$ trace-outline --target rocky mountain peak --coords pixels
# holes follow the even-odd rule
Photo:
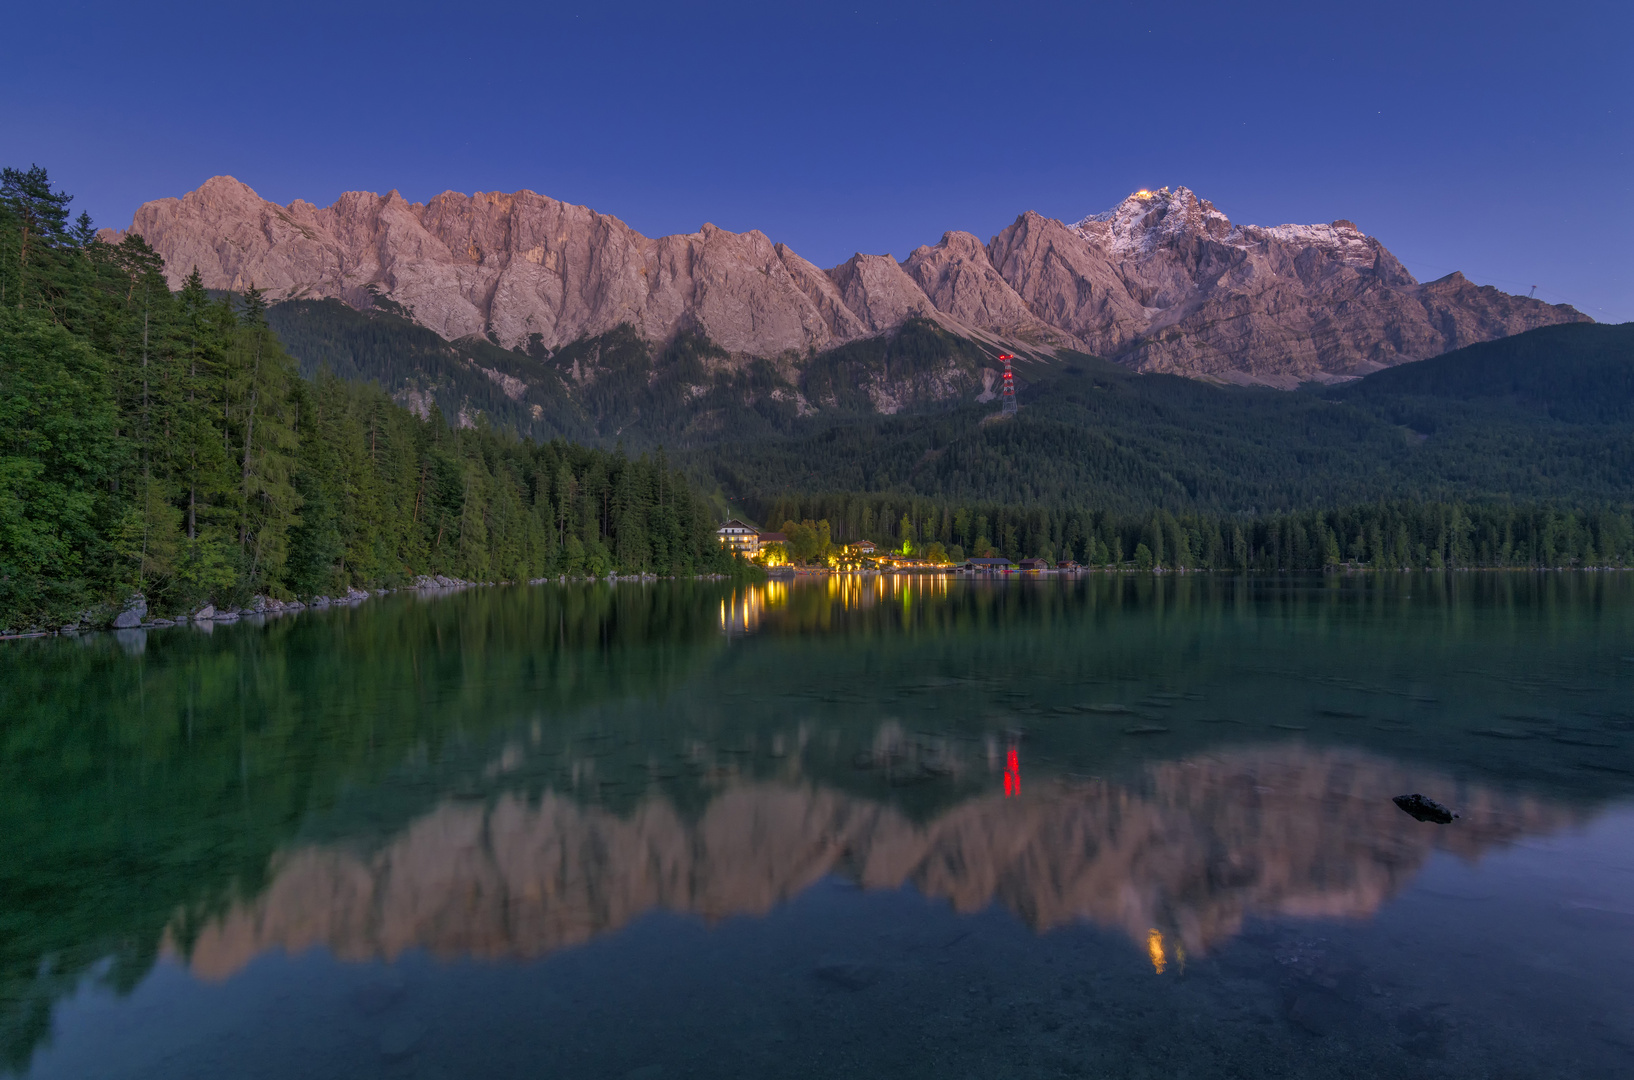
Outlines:
[[[1586,320],[1575,310],[1456,281],[1420,285],[1382,245],[1346,219],[1323,225],[1237,226],[1208,201],[1182,186],[1135,191],[1111,210],[1068,224],[1028,211],[986,245],[968,232],[950,231],[900,264],[888,255],[861,255],[825,272],[756,229],[739,235],[706,223],[696,232],[648,239],[615,217],[532,192],[441,193],[422,205],[390,193],[348,192],[323,209],[301,200],[279,207],[233,177],[219,176],[183,197],[153,201],[138,209],[131,227],[163,256],[174,285],[197,266],[208,288],[242,290],[254,283],[276,299],[335,297],[362,309],[384,296],[443,337],[491,336],[504,345],[556,348],[627,325],[651,342],[667,341],[685,328],[698,330],[735,356],[792,357],[892,331],[913,317],[931,318],[959,334],[1003,347],[1090,352],[1149,370],[1274,385],[1350,376],[1552,323]]]
[[[1163,245],[1198,237],[1222,240],[1232,233],[1232,224],[1226,216],[1189,189],[1182,186],[1177,188],[1142,189],[1133,193],[1111,210],[1087,216],[1072,227],[1081,234],[1120,255],[1135,256],[1146,254]]]

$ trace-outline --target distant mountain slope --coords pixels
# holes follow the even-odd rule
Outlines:
[[[1326,225],[1238,226],[1185,188],[1135,192],[1113,210],[1069,224],[1029,212],[986,244],[967,232],[950,232],[899,263],[889,255],[859,255],[826,272],[757,231],[737,234],[706,225],[696,233],[647,239],[616,218],[530,192],[439,195],[425,204],[353,191],[325,209],[300,201],[278,207],[231,177],[216,177],[185,197],[145,203],[131,226],[163,255],[174,284],[197,266],[207,287],[239,290],[255,284],[277,299],[337,298],[363,309],[381,295],[447,340],[487,336],[502,346],[550,352],[627,327],[659,349],[688,331],[703,335],[734,358],[766,358],[797,366],[810,354],[892,332],[910,319],[929,319],[957,336],[1000,349],[1073,350],[1107,356],[1139,369],[1290,388],[1302,381],[1349,377],[1545,325],[1587,320],[1575,310],[1475,286],[1458,274],[1420,285],[1382,245],[1345,220]]]
[[[1385,371],[1333,391],[1331,397],[1360,404],[1397,401],[1499,404],[1573,423],[1625,424],[1634,422],[1634,323],[1615,325],[1573,325],[1542,328],[1501,340],[1470,346],[1422,363]]]
[[[470,425],[483,416],[492,424],[542,438],[557,434],[569,437],[594,434],[554,370],[527,357],[474,337],[451,342],[406,318],[382,310],[354,310],[336,299],[278,303],[268,309],[267,321],[308,378],[324,370],[344,378],[377,382],[397,399],[424,417],[435,403],[452,424]]]
[[[689,446],[789,432],[805,416],[845,419],[870,414],[946,408],[951,402],[989,399],[998,372],[990,351],[925,319],[911,319],[889,334],[860,340],[806,358],[801,365],[735,357],[697,333],[683,332],[663,346],[647,341],[629,325],[549,351],[538,344],[504,349],[479,336],[447,341],[396,311],[390,300],[378,300],[379,307],[358,311],[335,299],[285,301],[269,308],[268,321],[307,376],[326,369],[342,376],[377,381],[402,403],[424,414],[435,404],[451,422],[465,427],[483,421],[543,440],[556,437],[610,444],[619,438],[633,446]]]
[[[775,438],[729,441],[687,456],[693,469],[743,506],[767,505],[787,492],[892,492],[974,502],[1062,505],[1128,510],[1159,506],[1233,513],[1258,513],[1395,498],[1555,501],[1569,505],[1634,504],[1633,326],[1578,325],[1553,328],[1372,376],[1319,394],[1215,386],[1166,376],[1140,375],[1089,357],[1068,358],[1065,364],[1023,364],[1022,409],[1014,420],[997,420],[992,405],[965,405],[939,415],[911,415],[808,426]],[[1560,386],[1523,374],[1534,363],[1565,374]],[[1493,392],[1494,386],[1521,385],[1525,393]],[[1492,384],[1476,376],[1483,366],[1496,373]]]

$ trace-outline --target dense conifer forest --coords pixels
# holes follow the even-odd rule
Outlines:
[[[453,429],[433,407],[423,419],[392,401],[378,386],[325,374],[303,379],[269,324],[265,300],[253,288],[241,298],[211,298],[195,276],[172,294],[157,255],[136,235],[112,245],[98,239],[87,215],[70,220],[69,201],[38,167],[0,175],[0,629],[102,622],[133,591],[159,611],[244,603],[254,594],[304,598],[361,586],[393,586],[428,572],[484,582],[618,570],[681,574],[730,569],[712,535],[716,516],[663,456],[522,439],[484,424]]]
[[[1353,567],[1380,569],[1634,567],[1634,517],[1626,507],[1583,509],[1491,503],[1383,501],[1335,509],[1315,509],[1252,517],[1159,509],[1144,514],[994,503],[965,503],[921,497],[841,493],[782,497],[765,504],[765,520],[810,525],[834,546],[869,538],[893,551],[961,559],[970,555],[1071,560],[1087,566],[1248,571],[1320,570]]]

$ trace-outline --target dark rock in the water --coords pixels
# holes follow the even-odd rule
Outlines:
[[[1393,802],[1403,811],[1421,822],[1432,822],[1445,825],[1459,816],[1443,805],[1418,793],[1409,795],[1394,796]]]

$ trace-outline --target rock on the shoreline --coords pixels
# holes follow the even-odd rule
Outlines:
[[[144,594],[136,593],[129,598],[123,611],[113,620],[113,627],[117,630],[133,629],[141,625],[147,614],[147,604]]]

